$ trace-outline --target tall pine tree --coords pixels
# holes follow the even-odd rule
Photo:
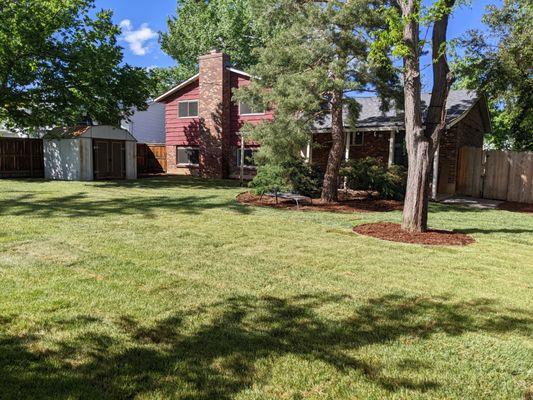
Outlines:
[[[338,201],[339,173],[345,147],[345,108],[350,110],[350,118],[352,125],[357,118],[359,108],[354,98],[348,95],[353,92],[375,90],[387,99],[398,86],[396,77],[389,66],[374,66],[368,57],[373,40],[373,34],[385,26],[380,11],[381,2],[370,0],[333,0],[325,2],[279,0],[276,9],[292,8],[289,24],[257,51],[258,63],[251,71],[256,78],[253,84],[236,92],[236,98],[252,103],[259,107],[268,107],[275,110],[276,119],[249,128],[254,138],[261,143],[262,149],[257,158],[260,169],[284,164],[299,156],[300,151],[312,138],[312,129],[316,121],[325,118],[331,118],[331,145],[324,177],[321,197],[324,202]],[[273,10],[267,7],[264,11]]]

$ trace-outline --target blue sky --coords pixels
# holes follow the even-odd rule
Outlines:
[[[174,61],[160,49],[158,42],[158,32],[166,30],[166,23],[168,16],[175,15],[176,7],[176,0],[96,0],[97,8],[113,9],[114,13],[114,21],[123,27],[123,35],[120,43],[124,48],[125,62],[133,65],[145,67],[158,66],[164,67],[174,65]],[[471,5],[461,7],[454,14],[449,26],[449,38],[458,37],[468,30],[483,27],[481,20],[485,7],[489,4],[500,4],[502,0],[472,0]]]

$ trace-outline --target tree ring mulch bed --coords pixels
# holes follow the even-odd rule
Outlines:
[[[520,203],[514,202],[502,202],[498,207],[499,210],[502,210],[516,212],[520,212],[533,214],[533,204]]]
[[[429,245],[444,246],[463,246],[471,244],[475,242],[473,238],[463,233],[441,230],[432,230],[422,233],[410,233],[402,230],[400,224],[392,223],[369,223],[356,226],[353,228],[353,232],[363,235],[394,242]]]
[[[310,199],[306,202],[300,203],[299,209],[293,200],[279,198],[277,204],[274,196],[266,195],[260,196],[249,192],[245,192],[238,195],[236,199],[242,204],[283,209],[309,211],[322,211],[342,213],[351,213],[356,212],[360,213],[369,212],[378,212],[401,211],[403,207],[403,203],[395,200],[383,200],[374,198],[365,193],[356,192],[348,193],[344,192],[339,192],[339,201],[334,203],[324,203],[319,199]]]

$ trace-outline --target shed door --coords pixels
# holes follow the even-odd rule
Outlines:
[[[120,141],[93,139],[94,165],[94,179],[125,179],[125,141]]]

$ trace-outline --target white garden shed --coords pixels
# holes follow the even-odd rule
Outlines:
[[[43,138],[44,162],[45,178],[56,180],[80,180],[84,181],[114,179],[137,179],[136,139],[126,130],[111,126],[101,125],[99,126],[80,126],[55,128],[47,133]]]

